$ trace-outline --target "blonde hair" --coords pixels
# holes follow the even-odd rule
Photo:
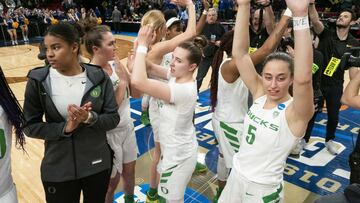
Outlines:
[[[141,27],[148,25],[152,25],[155,31],[165,26],[166,22],[164,16],[161,11],[157,10],[151,10],[147,12],[146,12],[142,18],[141,21]]]

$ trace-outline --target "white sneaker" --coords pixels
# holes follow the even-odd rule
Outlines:
[[[329,153],[333,155],[337,155],[337,148],[335,144],[332,140],[327,141],[329,142],[325,142],[325,145]]]
[[[15,44],[15,42],[13,40],[12,43],[13,47]]]
[[[300,155],[300,154],[305,147],[306,145],[306,143],[304,139],[303,139],[299,140],[299,141],[292,150],[290,154],[291,156],[295,157],[299,157]]]
[[[17,39],[15,42],[16,45],[18,45]]]

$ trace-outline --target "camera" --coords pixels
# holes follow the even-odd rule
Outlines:
[[[346,70],[351,67],[360,67],[360,57],[359,52],[360,54],[360,47],[350,47],[343,55],[341,58],[341,60],[340,65],[339,65],[342,70]]]
[[[278,47],[278,51],[287,52],[287,46],[289,46],[293,48],[294,48],[294,39],[291,37],[285,37],[287,38],[282,38],[282,39]]]

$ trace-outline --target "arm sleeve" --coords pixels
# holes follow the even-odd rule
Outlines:
[[[170,91],[170,103],[177,104],[187,102],[185,101],[189,98],[189,94],[188,91],[183,84],[169,83]]]

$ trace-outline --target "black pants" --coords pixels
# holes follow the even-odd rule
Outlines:
[[[315,110],[315,112],[313,116],[309,122],[308,123],[308,124],[305,134],[304,138],[306,142],[307,143],[308,143],[310,139],[310,135],[311,136],[315,121],[317,114],[318,116],[319,111],[322,107],[322,103],[323,103],[322,99],[324,99],[320,96],[315,98],[314,99],[314,105],[318,107]]]
[[[202,84],[202,82],[208,71],[210,66],[211,66],[213,58],[213,56],[209,57],[204,57],[200,63],[199,66],[196,78],[197,82],[197,90],[199,91],[200,88]]]
[[[326,101],[326,106],[327,110],[328,120],[326,128],[326,142],[335,138],[335,132],[338,124],[339,116],[339,111],[341,106],[341,102],[340,102],[342,95],[343,91],[343,87],[342,85],[340,86],[334,86],[322,87],[322,91],[324,98]]]
[[[115,33],[120,33],[120,25],[121,27],[120,22],[113,22],[114,28]]]
[[[63,182],[43,182],[43,186],[45,191],[46,199],[47,203],[80,203],[80,194],[83,190],[84,203],[103,203],[105,200],[105,196],[107,191],[110,178],[110,169],[93,175],[80,179]]]

